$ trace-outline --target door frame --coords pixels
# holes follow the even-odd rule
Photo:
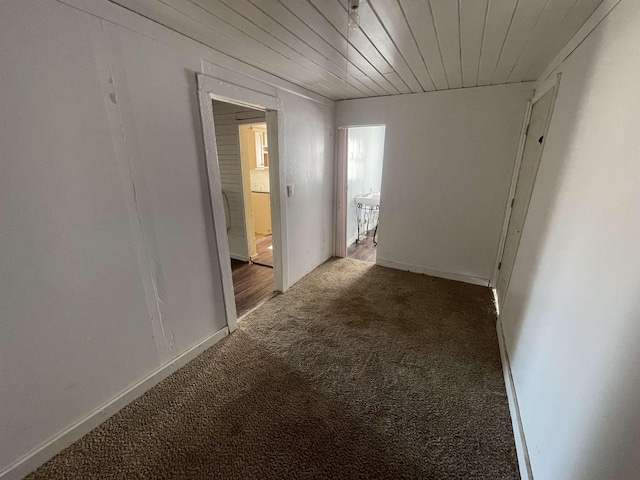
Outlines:
[[[346,194],[348,174],[348,154],[347,149],[348,131],[348,127],[338,127],[337,146],[337,150],[336,181],[335,185],[336,193],[336,207],[334,255],[338,257],[347,257],[347,241],[346,237],[347,227],[347,215]]]
[[[509,193],[505,206],[505,211],[499,245],[494,267],[490,280],[489,286],[494,289],[496,288],[499,271],[499,266],[503,257],[507,234],[512,211],[511,204],[515,196],[516,190],[525,148],[527,129],[529,125],[534,104],[538,102],[550,89],[555,88],[545,123],[544,134],[540,162],[544,153],[550,121],[554,110],[562,73],[558,73],[556,76],[549,79],[544,82],[537,88],[531,100],[527,102],[526,110],[521,131],[520,140],[510,186]]]
[[[224,209],[214,121],[212,100],[217,100],[258,110],[265,112],[269,147],[269,177],[271,189],[270,203],[271,209],[275,291],[285,292],[288,287],[286,197],[282,191],[285,181],[285,170],[284,159],[280,155],[279,146],[283,141],[284,130],[281,100],[276,97],[253,90],[202,74],[197,74],[198,98],[205,151],[206,166],[216,247],[213,252],[218,259],[227,324],[231,332],[237,328],[237,314]]]
[[[350,128],[365,127],[385,127],[385,149],[386,147],[386,124],[380,123],[373,124],[361,124],[347,125],[338,127],[338,132],[336,146],[337,150],[336,155],[336,171],[334,188],[336,201],[335,220],[334,256],[339,257],[346,257],[348,248],[347,241],[347,221],[348,217],[347,212],[348,162],[348,132]],[[383,159],[382,178],[384,178],[384,150],[383,153]]]

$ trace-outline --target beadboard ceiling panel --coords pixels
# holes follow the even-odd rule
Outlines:
[[[230,56],[331,99],[359,98],[461,88],[535,80],[596,9],[603,0],[360,0],[360,26],[357,30],[347,29],[348,0],[111,0],[111,1]]]

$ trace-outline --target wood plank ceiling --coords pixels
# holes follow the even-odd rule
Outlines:
[[[359,98],[461,88],[536,80],[603,0],[360,0],[360,28],[354,30],[347,27],[347,0],[110,0],[232,57],[331,99]]]

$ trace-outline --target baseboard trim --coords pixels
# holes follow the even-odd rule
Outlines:
[[[243,255],[239,255],[231,253],[230,254],[230,258],[244,262],[249,262],[250,260],[248,256]]]
[[[88,433],[117,412],[174,372],[229,334],[228,326],[220,330],[203,340],[147,376],[140,381],[100,407],[39,447],[26,455],[0,473],[0,480],[17,480],[23,478],[60,452]]]
[[[496,325],[506,390],[512,422],[516,449],[521,479],[524,480],[533,480],[533,476],[530,463],[525,436],[521,420],[515,387],[512,376],[510,362],[506,347],[501,320],[499,319]]]
[[[489,282],[489,278],[482,278],[461,274],[436,270],[424,267],[401,263],[383,259],[378,257],[376,261],[377,265],[400,270],[408,271],[451,280],[459,281],[476,285],[488,286]]]

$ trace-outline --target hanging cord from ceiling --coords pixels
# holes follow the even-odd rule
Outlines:
[[[347,40],[346,49],[345,76],[345,95],[347,99],[350,96],[349,91],[348,75],[349,63],[349,54],[350,40],[349,35],[352,30],[358,30],[360,23],[360,19],[358,10],[360,5],[360,0],[347,0],[347,21],[346,42]]]

